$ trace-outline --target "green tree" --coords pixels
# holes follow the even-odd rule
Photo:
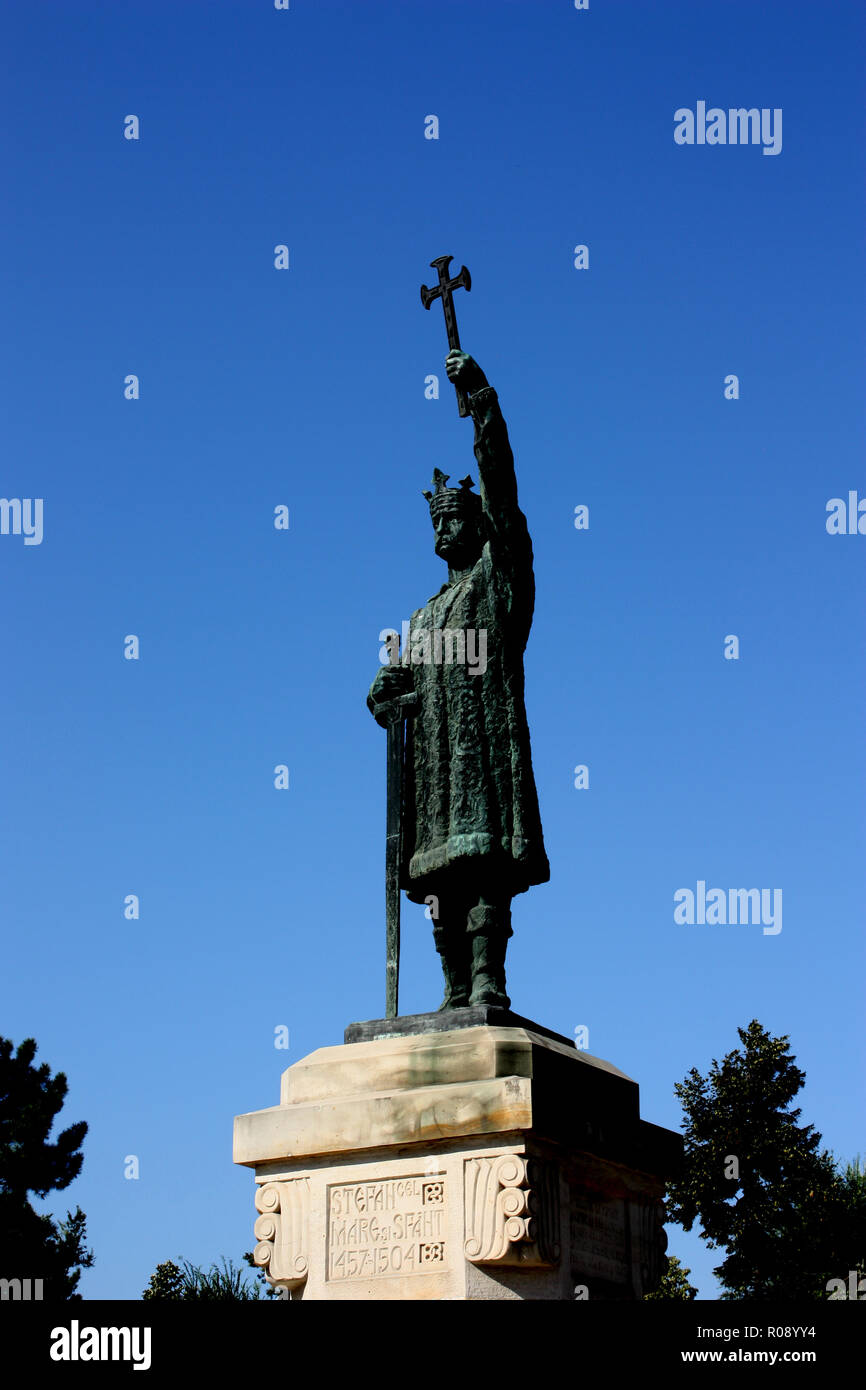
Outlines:
[[[840,1269],[836,1271],[836,1277],[846,1278],[852,1269],[855,1273],[857,1283],[866,1277],[866,1172],[858,1155],[844,1167],[841,1174],[844,1191],[843,1219],[847,1230],[846,1249],[850,1257],[850,1264],[847,1271]]]
[[[798,1124],[802,1112],[791,1104],[806,1080],[788,1049],[788,1036],[774,1038],[754,1019],[746,1029],[737,1029],[743,1047],[712,1063],[706,1078],[695,1069],[674,1089],[685,1109],[685,1151],[682,1171],[669,1185],[666,1203],[669,1219],[690,1230],[697,1219],[708,1248],[724,1248],[727,1256],[714,1271],[723,1287],[722,1299],[748,1298],[782,1300],[827,1298],[827,1280],[854,1266],[855,1251],[864,1249],[862,1214],[858,1221],[853,1196],[856,1185],[842,1179],[830,1154],[821,1148],[821,1135],[810,1125]]]
[[[689,1281],[690,1269],[682,1266],[676,1256],[667,1256],[665,1269],[658,1287],[655,1291],[644,1296],[645,1300],[694,1300],[697,1295],[697,1290]]]
[[[866,1265],[866,1172],[858,1155],[844,1167],[843,1178],[849,1206],[854,1219],[855,1227],[863,1243],[858,1253],[857,1265],[862,1268]]]
[[[257,1282],[248,1283],[241,1269],[223,1258],[219,1266],[215,1263],[205,1270],[184,1260],[180,1266],[170,1260],[158,1265],[142,1295],[142,1300],[229,1301],[257,1301],[264,1297]]]
[[[63,1106],[68,1087],[63,1072],[52,1078],[49,1065],[33,1066],[37,1045],[34,1039],[25,1039],[15,1051],[12,1042],[0,1036],[0,1278],[42,1280],[44,1300],[78,1300],[77,1287],[82,1269],[93,1264],[93,1253],[86,1248],[86,1217],[78,1207],[61,1221],[35,1211],[29,1200],[30,1192],[43,1199],[52,1191],[65,1189],[79,1174],[84,1160],[80,1148],[88,1127],[84,1121],[70,1126],[49,1143],[49,1137],[55,1118]]]
[[[182,1269],[172,1261],[166,1261],[158,1265],[142,1295],[142,1301],[155,1300],[163,1301],[172,1300],[178,1300],[184,1298],[184,1277]]]

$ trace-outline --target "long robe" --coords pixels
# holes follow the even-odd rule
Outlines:
[[[526,520],[518,506],[514,461],[496,392],[486,386],[468,398],[475,426],[474,449],[478,465],[484,532],[482,555],[468,574],[448,584],[412,615],[403,663],[411,665],[419,704],[408,722],[401,885],[416,903],[459,878],[490,885],[512,896],[549,879],[549,866],[543,840],[524,701],[523,657],[534,609],[532,550]],[[425,651],[435,656],[434,630],[462,631],[475,668],[466,661],[422,660]],[[486,632],[486,670],[481,659],[481,631]],[[449,654],[447,639],[440,639],[443,659]]]

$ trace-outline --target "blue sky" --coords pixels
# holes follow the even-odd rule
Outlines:
[[[438,254],[470,266],[473,291],[456,295],[461,338],[501,394],[536,556],[537,611],[526,659],[527,707],[552,882],[516,899],[508,976],[514,1009],[568,1035],[586,1024],[592,1050],[639,1080],[644,1118],[679,1128],[674,1083],[735,1047],[750,1018],[787,1035],[807,1078],[802,1111],[842,1160],[862,1151],[864,537],[827,534],[827,500],[866,490],[863,456],[863,9],[857,4],[638,2],[631,0],[423,3],[147,3],[131,7],[82,1],[6,8],[3,98],[3,497],[44,499],[42,544],[0,534],[5,619],[1,1034],[38,1039],[40,1058],[70,1078],[63,1122],[89,1121],[82,1177],[48,1207],[83,1206],[96,1262],[80,1285],[86,1297],[138,1298],[157,1262],[180,1255],[202,1264],[252,1248],[253,1175],[231,1164],[232,1116],[276,1103],[282,1069],[383,1008],[384,737],[364,707],[383,627],[400,625],[444,580],[423,498],[433,467],[474,476],[470,423],[457,418],[439,306],[425,315],[417,290]],[[782,889],[783,930],[675,924],[673,893],[697,885]],[[675,144],[674,111],[696,105],[782,109],[783,147]],[[422,909],[404,910],[401,1011],[436,1007],[442,980]],[[718,1254],[673,1228],[670,1242],[708,1298]],[[140,660],[124,660],[125,635],[140,637]],[[440,374],[440,399],[424,399],[427,374]],[[275,765],[289,766],[290,789],[273,788]],[[128,373],[140,377],[140,400],[123,398]],[[275,245],[289,246],[290,269],[274,269]],[[124,899],[139,894],[140,919],[125,920]],[[273,529],[277,505],[290,508],[289,531]],[[589,789],[573,788],[575,765],[589,766]],[[140,139],[124,139],[126,115],[139,116]],[[575,245],[589,246],[589,269],[574,269]],[[589,506],[590,528],[574,530],[576,505]],[[139,1180],[124,1179],[126,1155],[139,1157]],[[439,140],[424,139],[427,115],[439,116]],[[739,636],[739,660],[724,659],[727,635]],[[273,1047],[278,1025],[289,1028],[289,1052]]]

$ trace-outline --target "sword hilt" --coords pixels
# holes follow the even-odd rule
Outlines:
[[[379,702],[376,706],[377,715],[381,714],[385,720],[386,724],[394,724],[407,717],[410,708],[417,704],[418,696],[416,692],[411,692],[387,701]]]

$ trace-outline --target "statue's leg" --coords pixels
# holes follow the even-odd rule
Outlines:
[[[502,897],[493,890],[479,894],[476,902],[467,915],[466,929],[471,951],[471,982],[470,1005],[489,1004],[508,1009],[511,1002],[506,992],[505,959],[508,938],[513,934],[511,924],[511,896]]]
[[[463,900],[450,895],[438,900],[438,918],[434,920],[433,933],[436,950],[440,955],[445,983],[445,994],[439,1011],[468,1006],[471,983],[471,961],[469,944],[466,933],[467,903]]]

